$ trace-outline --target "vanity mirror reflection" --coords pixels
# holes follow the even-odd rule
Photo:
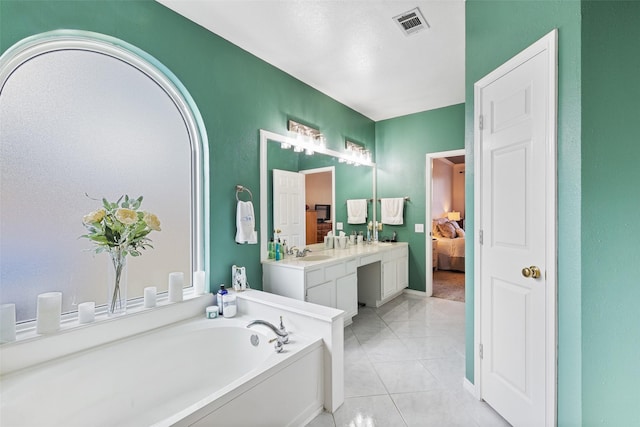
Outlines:
[[[274,199],[274,170],[282,171],[285,176],[284,181],[297,178],[303,181],[313,174],[326,173],[331,174],[332,185],[329,189],[331,202],[318,204],[331,204],[328,223],[335,233],[337,223],[342,223],[344,232],[349,234],[353,231],[366,233],[366,224],[351,225],[347,220],[347,199],[368,199],[375,200],[375,183],[376,169],[373,163],[358,166],[344,162],[348,158],[347,154],[327,149],[318,150],[311,155],[304,152],[296,152],[291,148],[283,149],[281,145],[291,143],[290,137],[263,130],[260,130],[260,230],[261,260],[268,260],[268,242],[274,235],[274,205],[276,213],[287,209],[286,203],[277,203],[277,199],[286,200],[279,197],[278,189]],[[307,246],[305,213],[307,204],[310,211],[314,210],[316,202],[308,202],[302,195],[296,203],[296,209],[290,209],[286,217],[288,222],[297,222],[304,226],[300,237],[289,237],[287,244],[302,247]],[[375,204],[368,201],[368,220],[375,220]],[[282,233],[283,237],[289,233]],[[323,230],[330,229],[325,226]]]
[[[191,272],[205,269],[205,213],[206,135],[198,110],[189,94],[174,75],[154,58],[123,41],[105,35],[75,30],[59,30],[26,38],[0,56],[0,156],[2,191],[0,195],[0,253],[1,275],[0,303],[15,303],[18,323],[35,318],[37,295],[48,291],[62,291],[62,313],[76,311],[79,303],[92,300],[99,306],[107,301],[108,254],[94,255],[87,240],[78,237],[86,232],[82,224],[83,215],[100,208],[103,196],[112,202],[125,193],[133,197],[144,196],[142,207],[160,217],[162,231],[152,234],[153,246],[143,257],[128,258],[128,299],[142,297],[144,286],[157,286],[159,292],[166,291],[169,271],[183,271],[186,284],[191,284]]]

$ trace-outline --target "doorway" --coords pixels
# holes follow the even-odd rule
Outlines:
[[[426,161],[426,225],[426,294],[430,296],[464,302],[465,264],[465,193],[465,154],[464,149],[426,154]]]
[[[321,243],[328,232],[334,230],[335,212],[335,168],[334,166],[303,170],[299,172],[305,176],[305,237],[306,245]]]

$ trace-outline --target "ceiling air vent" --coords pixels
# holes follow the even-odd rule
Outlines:
[[[411,10],[394,17],[393,20],[397,22],[400,27],[405,34],[406,35],[411,35],[424,29],[429,28],[429,25],[419,9],[417,7]]]

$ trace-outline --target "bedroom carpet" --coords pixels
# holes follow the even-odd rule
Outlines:
[[[464,302],[465,300],[465,273],[463,272],[439,270],[433,273],[433,297],[450,300]]]

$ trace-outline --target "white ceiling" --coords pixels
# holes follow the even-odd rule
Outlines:
[[[394,0],[196,0],[156,0],[173,10],[269,63],[368,117],[377,121],[464,102],[465,0],[398,1]],[[418,6],[431,27],[407,37],[392,18],[412,9]]]

